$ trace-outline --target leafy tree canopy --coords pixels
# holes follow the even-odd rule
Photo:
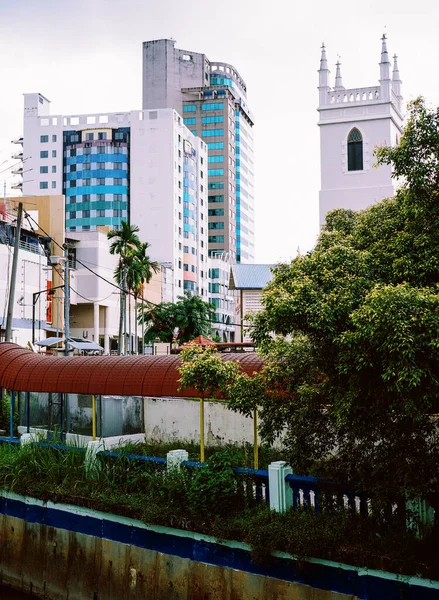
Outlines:
[[[170,343],[173,341],[174,331],[178,328],[178,340],[180,344],[187,342],[201,335],[206,336],[210,335],[211,331],[211,325],[214,315],[214,308],[208,303],[203,301],[200,297],[186,293],[184,296],[179,296],[176,303],[167,302],[156,305],[147,305],[139,307],[139,322],[145,321],[145,342],[150,342],[158,339],[163,342]]]
[[[323,465],[328,473],[346,478],[385,495],[438,492],[439,439],[436,413],[439,409],[439,110],[429,109],[421,97],[409,107],[410,117],[397,148],[384,147],[377,150],[378,165],[390,163],[401,184],[394,198],[384,200],[363,211],[335,210],[327,215],[326,224],[313,251],[275,268],[273,279],[264,292],[264,310],[253,318],[252,332],[267,365],[264,371],[239,389],[228,389],[234,408],[245,411],[256,401],[250,389],[258,385],[262,435],[270,441],[279,436],[283,438],[295,473],[304,474]]]

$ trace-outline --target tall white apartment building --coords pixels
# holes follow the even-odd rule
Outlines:
[[[320,225],[323,225],[328,211],[338,208],[360,210],[383,199],[394,195],[395,189],[390,166],[385,165],[375,168],[374,150],[376,146],[397,144],[403,125],[401,83],[396,54],[393,58],[393,68],[392,73],[385,34],[382,38],[381,56],[379,66],[379,83],[369,87],[353,88],[344,88],[342,80],[340,65],[337,61],[334,87],[330,86],[328,63],[324,44],[322,48],[319,72],[319,115],[321,166],[321,186],[319,208]]]
[[[151,258],[173,269],[172,296],[174,300],[185,291],[208,297],[208,193],[207,189],[208,155],[206,143],[191,133],[177,112],[171,108],[165,109],[64,116],[50,114],[50,101],[39,93],[24,95],[23,173],[25,173],[22,188],[25,195],[65,194],[65,215],[66,237],[77,232],[118,229],[122,220],[139,226],[141,239],[151,245],[149,252]]]

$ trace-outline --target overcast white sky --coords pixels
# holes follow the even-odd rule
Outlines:
[[[379,80],[380,37],[386,31],[390,56],[397,52],[405,101],[424,94],[430,104],[439,105],[438,65],[439,61],[438,36],[439,0],[373,0],[356,3],[351,0],[313,0],[306,2],[291,0],[160,0],[0,0],[0,163],[11,156],[10,140],[22,133],[22,93],[40,92],[52,101],[52,114],[63,114],[141,109],[141,43],[147,40],[174,37],[179,48],[204,52],[209,59],[233,63],[247,83],[249,105],[255,115],[256,165],[256,258],[257,262],[276,262],[294,257],[299,246],[302,252],[313,247],[318,230],[319,152],[319,134],[317,124],[317,72],[322,41],[326,43],[332,78],[338,54],[341,58],[344,87],[374,86]],[[8,173],[0,174],[0,186]]]

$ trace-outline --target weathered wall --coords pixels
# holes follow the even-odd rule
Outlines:
[[[439,583],[351,567],[326,561],[312,560],[300,564],[288,555],[277,554],[269,566],[252,562],[248,546],[234,542],[220,543],[207,536],[160,527],[146,526],[140,522],[76,507],[43,502],[0,492],[0,581],[51,600],[132,600],[150,598],[156,600],[333,600],[379,599],[432,600],[438,597]]]
[[[182,398],[144,398],[144,407],[145,436],[148,441],[161,442],[170,442],[180,440],[186,440],[199,443],[200,435],[200,423],[199,414],[200,408],[199,401]],[[253,443],[253,420],[242,415],[229,410],[223,402],[205,402],[205,437],[207,445],[221,445],[229,443]]]

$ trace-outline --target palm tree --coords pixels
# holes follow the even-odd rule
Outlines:
[[[135,337],[136,339],[136,352],[138,348],[137,335],[137,326],[138,320],[137,318],[138,312],[137,300],[140,295],[143,301],[144,284],[149,283],[154,273],[160,272],[160,265],[157,261],[152,261],[147,253],[147,249],[151,246],[146,242],[142,242],[139,247],[135,252],[135,260],[140,268],[140,280],[137,286],[133,286],[133,290],[135,298],[135,313],[136,317],[135,321],[136,333]],[[144,352],[144,320],[142,320],[142,355]]]
[[[127,270],[132,258],[133,251],[139,248],[141,243],[138,235],[139,227],[135,225],[131,225],[122,220],[120,230],[113,230],[107,233],[107,238],[112,241],[110,248],[110,254],[115,255],[119,255],[119,262],[114,274],[117,282],[122,289],[120,303],[119,337],[118,354],[120,355],[122,351],[122,341],[126,333],[126,300],[127,278]],[[125,354],[127,351],[127,345],[125,339]]]

